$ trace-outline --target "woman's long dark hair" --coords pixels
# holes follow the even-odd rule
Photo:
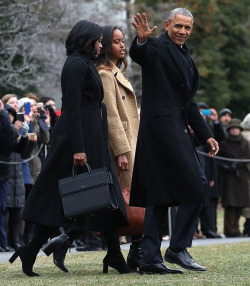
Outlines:
[[[85,53],[89,55],[91,57],[95,52],[95,50],[94,45],[97,40],[102,37],[103,33],[103,28],[97,24],[91,21],[85,20],[81,20],[75,24],[69,33],[65,42],[66,52],[67,55],[71,54],[71,53],[76,51],[81,53]]]
[[[112,68],[113,65],[112,60],[112,56],[111,49],[113,37],[114,30],[118,29],[119,30],[122,32],[122,30],[116,26],[109,25],[105,25],[103,28],[103,37],[102,44],[103,48],[102,48],[99,56],[95,59],[94,58],[94,62],[97,68],[103,65],[104,66],[108,68]],[[120,60],[119,58],[116,65],[119,69],[123,64],[124,66],[123,70],[124,72],[127,67],[127,62],[126,58],[121,58]]]

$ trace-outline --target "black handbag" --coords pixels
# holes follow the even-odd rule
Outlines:
[[[114,209],[118,209],[118,207],[115,196],[113,188],[113,182],[111,173],[107,171],[106,166],[98,169],[92,170],[90,166],[86,162],[85,164],[89,172],[82,173],[76,175],[74,165],[72,169],[72,177],[65,178],[59,180],[59,185],[60,195],[62,199],[64,214],[66,218],[75,218],[80,217],[85,215]]]

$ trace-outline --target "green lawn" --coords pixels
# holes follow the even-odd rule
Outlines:
[[[196,247],[190,248],[190,253],[198,263],[207,267],[207,272],[199,272],[185,271],[185,275],[143,275],[135,274],[121,275],[113,269],[108,270],[110,274],[102,275],[102,260],[105,255],[105,251],[97,252],[73,253],[66,256],[66,264],[71,272],[64,273],[54,266],[51,257],[42,256],[38,257],[33,270],[41,275],[38,277],[29,277],[24,275],[21,270],[21,264],[19,260],[12,264],[8,263],[0,264],[0,286],[10,285],[33,286],[31,285],[57,286],[65,285],[69,286],[78,285],[106,285],[110,286],[115,285],[179,285],[183,286],[188,285],[250,285],[250,242],[210,246]],[[127,251],[123,251],[124,255],[127,256]]]

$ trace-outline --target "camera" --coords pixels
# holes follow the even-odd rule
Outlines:
[[[23,122],[24,122],[24,113],[22,112],[18,113],[16,115],[16,120]]]

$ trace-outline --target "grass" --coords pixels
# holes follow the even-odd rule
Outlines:
[[[179,285],[183,286],[208,285],[225,285],[229,286],[242,285],[250,285],[250,240],[249,242],[230,244],[194,247],[189,250],[194,259],[200,264],[206,266],[207,272],[199,272],[185,271],[185,275],[141,275],[137,274],[121,275],[116,271],[109,267],[109,274],[105,275],[102,274],[102,261],[106,253],[105,251],[97,252],[71,253],[67,255],[65,263],[71,272],[64,273],[54,266],[51,256],[39,256],[34,266],[34,271],[41,275],[38,277],[28,277],[22,273],[20,260],[15,261],[14,264],[6,263],[0,264],[0,286],[30,286],[34,285],[39,286],[65,286],[91,285],[95,286],[106,285],[110,286],[115,285]],[[223,208],[218,207],[218,232],[223,234]],[[243,227],[244,218],[242,217],[240,221],[241,231]],[[126,258],[128,251],[124,250],[123,253]],[[161,249],[164,256],[165,249]],[[173,264],[171,268],[177,268]]]
[[[207,272],[199,272],[185,271],[185,275],[143,275],[135,274],[121,275],[113,269],[109,268],[109,273],[105,275],[102,274],[102,260],[106,253],[104,251],[96,252],[73,253],[67,255],[65,263],[71,272],[64,273],[54,266],[51,257],[43,256],[38,257],[33,270],[41,275],[38,277],[28,277],[22,273],[20,260],[15,261],[14,264],[4,263],[0,265],[0,286],[22,285],[20,286],[44,285],[61,286],[65,285],[69,286],[82,285],[142,285],[179,285],[183,286],[198,285],[250,285],[250,258],[249,254],[250,246],[250,242],[243,242],[241,243],[229,244],[197,247],[193,247],[190,252],[197,262],[207,267]],[[125,257],[128,252],[124,250],[123,253]],[[165,250],[163,249],[163,255]]]

